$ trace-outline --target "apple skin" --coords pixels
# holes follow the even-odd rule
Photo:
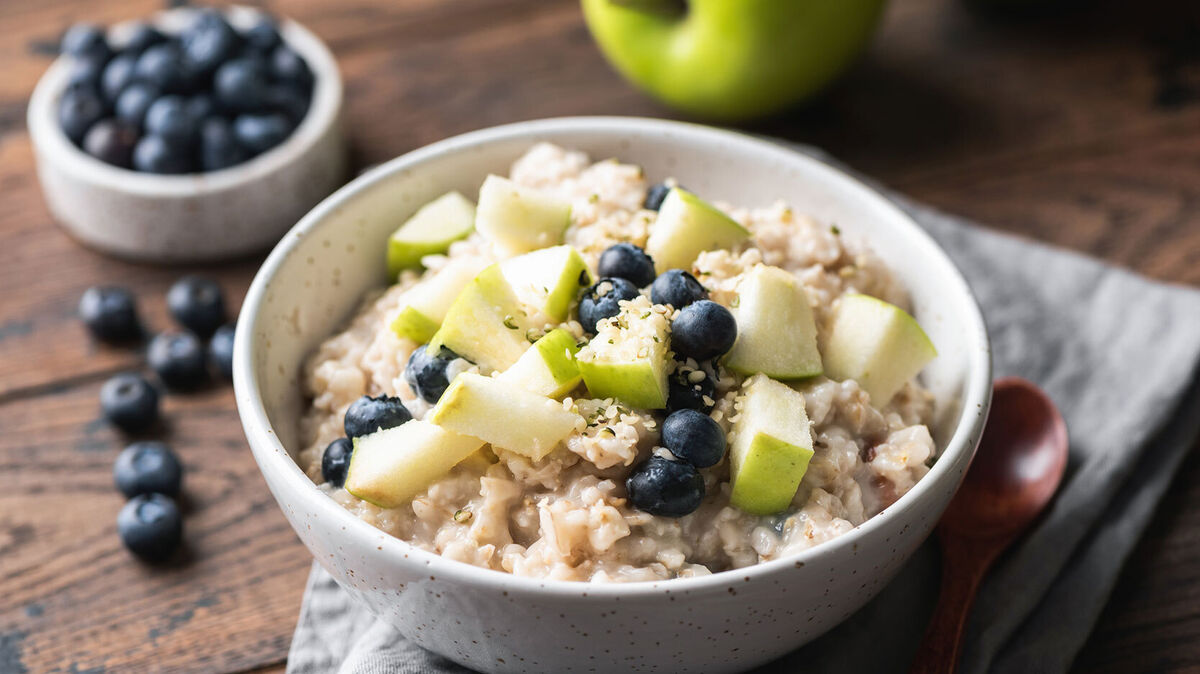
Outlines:
[[[870,38],[882,12],[884,0],[688,0],[684,14],[669,11],[679,5],[669,0],[581,0],[586,21],[597,43],[613,67],[645,92],[686,113],[717,121],[735,121],[765,116],[786,108],[819,92],[849,67]]]

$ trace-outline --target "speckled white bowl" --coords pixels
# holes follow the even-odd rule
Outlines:
[[[736,671],[766,662],[816,637],[850,615],[883,587],[931,530],[966,470],[983,427],[991,392],[990,354],[982,317],[963,278],[935,243],[893,204],[855,180],[819,162],[774,144],[734,133],[673,122],[623,118],[568,118],[521,123],[465,134],[409,153],[365,174],[319,205],[277,246],[256,277],[243,306],[235,348],[236,400],[251,447],[268,485],[292,525],[320,563],[361,603],[421,646],[483,671]],[[941,352],[923,376],[941,402],[934,434],[944,452],[928,475],[892,507],[838,539],[787,558],[709,577],[617,585],[532,580],[469,566],[420,551],[365,524],[318,491],[293,461],[303,401],[298,377],[303,359],[350,316],[364,292],[385,284],[384,243],[389,233],[422,203],[452,188],[472,195],[488,172],[503,172],[532,143],[543,140],[641,164],[652,178],[674,176],[703,196],[745,205],[764,205],[780,198],[852,234],[864,234],[912,292],[916,313]]]
[[[57,221],[78,240],[102,252],[126,258],[159,263],[209,261],[229,258],[267,249],[319,201],[339,187],[346,177],[346,152],[342,126],[343,84],[333,55],[317,37],[295,22],[284,20],[280,26],[283,39],[305,58],[316,79],[310,112],[285,142],[243,164],[210,173],[170,176],[140,173],[111,166],[84,153],[68,139],[57,122],[57,104],[66,86],[70,68],[69,58],[58,58],[39,81],[29,103],[27,118],[39,178],[47,206]],[[153,21],[166,32],[179,32],[195,9],[179,8],[155,14]],[[226,15],[235,26],[248,25],[258,11],[247,7],[230,7]],[[113,26],[110,36],[119,44],[131,24]]]

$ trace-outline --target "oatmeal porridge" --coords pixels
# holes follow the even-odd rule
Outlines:
[[[367,299],[343,331],[326,340],[307,361],[303,382],[311,403],[302,420],[300,465],[328,496],[379,530],[449,559],[522,576],[583,581],[646,581],[705,575],[776,559],[842,535],[894,502],[926,474],[938,451],[929,432],[935,401],[915,377],[935,353],[916,321],[906,313],[908,295],[867,244],[778,203],[757,209],[704,201],[670,179],[652,185],[640,167],[609,159],[594,163],[582,153],[539,143],[514,162],[508,178],[489,176],[476,203],[453,192],[422,208],[389,239],[388,259],[397,282]]]

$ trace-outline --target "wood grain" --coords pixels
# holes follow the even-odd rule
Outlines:
[[[34,52],[75,20],[110,22],[142,15],[162,6],[157,0],[0,2],[0,195],[0,470],[9,485],[0,498],[0,671],[281,671],[310,559],[277,510],[249,456],[227,387],[168,399],[164,437],[175,445],[188,466],[187,561],[162,570],[133,562],[116,541],[114,519],[122,501],[111,486],[111,462],[124,441],[97,420],[96,390],[109,373],[141,366],[140,352],[92,345],[73,316],[79,295],[88,284],[121,282],[137,291],[148,325],[164,329],[163,291],[185,268],[163,269],[108,260],[79,246],[52,224],[38,193],[24,120],[25,101],[47,62]],[[1080,11],[1025,21],[989,21],[964,11],[956,0],[894,1],[873,47],[851,74],[818,103],[745,128],[815,144],[919,199],[1007,231],[1095,254],[1159,279],[1200,286],[1200,6],[1167,0],[1091,2]],[[522,119],[579,114],[672,115],[613,75],[591,43],[574,0],[344,0],[281,0],[268,6],[303,22],[328,42],[343,66],[352,146],[359,165],[378,162],[455,133]],[[1076,668],[1081,672],[1167,671],[1200,668],[1200,458],[1194,452],[1129,565]],[[235,303],[241,299],[258,259],[199,269],[219,279]]]

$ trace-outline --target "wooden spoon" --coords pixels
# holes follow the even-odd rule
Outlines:
[[[980,582],[993,561],[1028,527],[1050,501],[1061,481],[1068,458],[1068,438],[1065,424],[1053,402],[1033,383],[1016,377],[996,380],[989,417],[978,450],[964,479],[937,527],[943,556],[941,591],[938,604],[910,672],[923,674],[950,673],[956,670],[966,620]]]

